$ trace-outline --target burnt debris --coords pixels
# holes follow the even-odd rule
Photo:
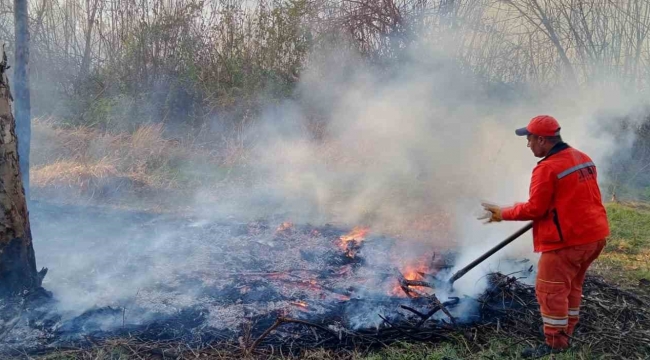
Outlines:
[[[99,304],[78,314],[64,310],[47,294],[31,294],[29,299],[21,298],[0,304],[0,352],[3,356],[46,353],[59,349],[81,353],[97,347],[120,346],[131,356],[145,358],[191,358],[211,356],[227,351],[236,356],[248,355],[266,357],[273,354],[296,354],[313,348],[365,351],[399,341],[445,341],[461,337],[473,346],[487,343],[494,334],[506,335],[514,344],[539,341],[541,322],[533,286],[523,283],[521,277],[530,276],[533,269],[528,261],[514,261],[507,267],[522,269],[509,275],[494,272],[487,277],[488,288],[478,297],[458,296],[436,287],[436,275],[449,272],[454,253],[423,254],[419,262],[405,265],[402,258],[390,258],[390,249],[400,244],[393,239],[375,236],[365,228],[346,230],[328,226],[295,225],[289,221],[274,222],[261,220],[245,224],[212,223],[192,227],[181,221],[168,226],[184,229],[184,248],[173,252],[192,257],[192,248],[200,248],[203,263],[182,273],[171,273],[163,280],[138,289],[134,295],[106,305]],[[650,314],[647,298],[615,287],[595,277],[587,277],[584,287],[585,298],[581,314],[581,322],[574,337],[575,343],[589,345],[593,351],[616,349],[622,357],[637,358],[650,351]],[[218,262],[211,258],[223,253]]]

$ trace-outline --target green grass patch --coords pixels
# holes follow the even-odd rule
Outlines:
[[[521,353],[525,347],[539,344],[539,342],[521,343],[513,343],[510,339],[502,338],[496,338],[483,345],[463,339],[460,337],[453,342],[448,342],[435,344],[421,343],[397,343],[361,359],[364,360],[450,360],[473,359],[521,359]],[[605,353],[595,357],[590,351],[589,347],[585,346],[575,346],[565,353],[558,354],[554,354],[552,358],[558,360],[593,359],[608,357]]]
[[[363,360],[418,360],[423,359],[430,360],[465,359],[466,352],[456,344],[449,343],[433,344],[421,344],[406,343],[402,342],[393,345],[367,357]]]
[[[606,250],[593,264],[590,270],[604,277],[609,282],[618,286],[627,287],[637,287],[641,279],[650,279],[650,251],[646,250],[636,254],[631,254],[620,252]]]
[[[610,221],[611,234],[607,246],[606,250],[611,252],[613,251],[634,254],[642,252],[650,248],[650,211],[645,207],[635,206],[635,207],[612,203],[607,205],[608,217]]]
[[[619,204],[611,203],[606,205],[610,224],[611,233],[604,251],[589,270],[602,276],[609,282],[624,287],[632,287],[643,291],[638,286],[640,279],[650,279],[650,206],[642,203],[638,204]]]

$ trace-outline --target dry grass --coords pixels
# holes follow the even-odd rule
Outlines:
[[[64,198],[68,200],[91,199],[106,201],[118,194],[121,199],[134,195],[142,197],[165,191],[181,191],[188,186],[188,182],[192,182],[191,186],[210,186],[202,182],[212,180],[208,177],[198,176],[189,180],[184,171],[198,161],[202,164],[217,167],[222,166],[225,159],[230,164],[235,164],[242,157],[244,152],[235,140],[231,145],[232,152],[228,154],[227,159],[197,145],[193,140],[187,139],[180,140],[167,138],[162,124],[152,124],[140,126],[132,133],[117,133],[103,132],[87,127],[66,128],[59,126],[54,119],[35,119],[33,123],[33,146],[31,154],[31,181],[33,198]]]
[[[110,159],[105,157],[95,162],[89,163],[70,160],[62,160],[37,168],[34,172],[32,182],[32,186],[43,187],[57,186],[74,187],[86,192],[92,184],[105,179],[118,177],[119,173],[115,165]]]

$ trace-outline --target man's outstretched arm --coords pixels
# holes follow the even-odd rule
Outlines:
[[[483,204],[484,208],[492,213],[492,217],[489,221],[499,221],[503,220],[510,221],[517,221],[534,220],[543,217],[549,209],[553,196],[555,184],[555,180],[549,168],[545,166],[537,166],[534,170],[532,176],[530,190],[530,197],[527,202],[515,204],[514,206],[501,208],[497,206],[487,204]]]

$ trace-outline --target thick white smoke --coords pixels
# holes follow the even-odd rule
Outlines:
[[[563,127],[563,137],[569,144],[587,152],[601,169],[605,169],[604,159],[618,145],[599,127],[609,119],[632,113],[647,101],[610,83],[584,91],[561,89],[546,94],[517,98],[496,93],[459,68],[452,59],[423,45],[410,52],[401,65],[388,69],[371,66],[350,52],[335,48],[328,52],[315,54],[303,73],[293,99],[266,109],[260,121],[242,135],[254,141],[247,183],[223,189],[214,197],[214,189],[197,189],[195,215],[207,218],[242,217],[247,218],[280,213],[295,223],[311,222],[318,225],[331,222],[341,226],[367,225],[376,234],[386,233],[398,239],[399,262],[405,265],[420,259],[424,249],[456,249],[460,251],[456,266],[462,267],[523,225],[518,223],[483,224],[476,219],[483,199],[503,205],[526,200],[530,175],[537,160],[526,147],[526,139],[515,137],[514,129],[525,125],[534,115],[547,114],[555,116]],[[36,225],[36,252],[40,265],[52,268],[46,284],[62,302],[62,308],[80,310],[133,297],[149,285],[163,283],[177,273],[187,273],[189,266],[196,270],[220,259],[205,258],[200,242],[186,242],[181,232],[134,229],[120,231],[118,239],[112,240],[103,233],[102,242],[92,246],[93,232],[85,238],[76,233],[71,242],[59,241],[56,248],[46,243],[48,237],[63,236],[76,230]],[[531,258],[534,262],[530,234],[526,234],[458,281],[455,293],[475,295],[484,289],[486,271],[507,269],[504,258]],[[384,263],[389,254],[375,254],[367,260],[371,265]],[[317,121],[325,124],[316,138],[306,124]],[[74,284],[82,279],[92,285],[90,290]],[[183,308],[183,299],[175,299],[170,307]],[[88,220],[80,226],[95,227]]]
[[[514,129],[526,125],[530,118],[540,114],[551,114],[560,121],[565,142],[590,154],[600,169],[606,169],[605,158],[618,145],[602,128],[603,123],[634,112],[644,104],[644,100],[611,83],[581,91],[570,88],[561,88],[531,97],[511,98],[492,93],[474,78],[462,73],[451,59],[442,54],[417,47],[400,66],[387,71],[370,66],[354,55],[335,49],[329,53],[320,53],[302,75],[295,99],[268,111],[260,126],[249,129],[260,139],[254,167],[265,180],[256,192],[248,192],[249,199],[266,198],[296,221],[329,221],[350,226],[360,224],[369,225],[374,231],[404,235],[423,219],[437,219],[416,236],[415,243],[405,235],[401,249],[406,262],[417,259],[423,244],[440,249],[457,246],[461,252],[456,266],[463,266],[525,224],[521,223],[482,224],[476,218],[483,200],[505,205],[527,200],[530,175],[537,160],[526,146],[526,139],[515,136]],[[457,286],[460,293],[475,294],[483,290],[483,279],[487,270],[503,270],[503,258],[538,258],[532,252],[532,240],[529,232],[468,274]],[[315,113],[326,121],[324,140],[315,141],[303,126]],[[254,204],[238,197],[239,209],[245,214]]]

